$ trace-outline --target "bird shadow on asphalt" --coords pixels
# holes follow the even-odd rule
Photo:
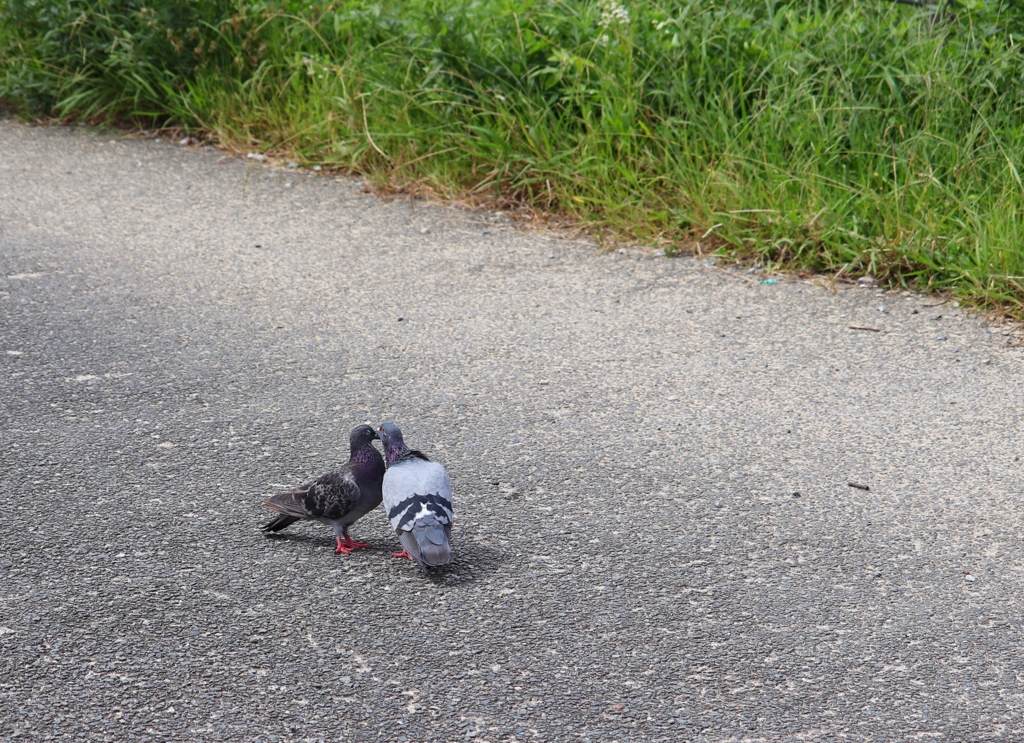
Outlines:
[[[454,557],[451,563],[444,566],[423,571],[423,575],[436,585],[455,586],[471,583],[496,571],[506,560],[506,556],[499,550],[486,543],[474,542],[455,544]],[[334,541],[321,535],[298,532],[264,534],[263,537],[270,542],[284,542],[298,544],[307,544],[326,553],[332,551]],[[386,543],[370,538],[371,547],[356,553],[367,555],[383,553],[389,555],[398,548],[399,544]]]
[[[443,566],[420,571],[421,575],[437,586],[453,587],[471,584],[496,571],[506,561],[501,552],[488,545],[479,543],[455,545],[454,558],[451,562]]]
[[[313,534],[307,534],[299,532],[290,532],[288,533],[265,533],[261,535],[266,542],[287,542],[315,544],[324,548],[333,547],[334,543],[334,539],[327,539],[321,536]]]
[[[269,542],[293,543],[298,544],[308,544],[322,551],[333,553],[336,544],[333,537],[315,533],[305,533],[297,531],[284,533],[262,533],[263,538]],[[355,553],[393,551],[399,549],[400,545],[397,541],[387,544],[371,537],[363,537],[371,546],[367,549],[359,549]]]

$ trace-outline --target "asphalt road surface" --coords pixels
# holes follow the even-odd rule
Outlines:
[[[0,122],[0,734],[11,741],[1024,741],[1022,355],[1000,328],[929,297],[844,286],[837,294],[795,277],[764,285],[758,275],[640,251],[602,253],[592,245],[514,229],[496,215],[373,197],[354,180],[328,178],[203,149],[66,128],[40,129]],[[262,535],[262,498],[322,473],[347,458],[347,433],[356,423],[398,421],[409,443],[448,465],[456,493],[455,563],[430,577],[389,555],[398,543],[379,509],[352,529],[373,548],[336,557],[329,527],[300,523],[277,539]]]

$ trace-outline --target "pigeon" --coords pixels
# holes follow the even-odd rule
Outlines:
[[[443,465],[431,460],[420,451],[409,449],[404,442],[400,429],[394,423],[386,422],[378,428],[379,437],[383,444],[387,468],[383,482],[383,500],[387,515],[404,549],[392,555],[413,560],[423,569],[446,564],[452,559],[450,536],[453,520],[452,493],[449,477]]]
[[[313,520],[332,524],[337,541],[335,554],[348,554],[359,548],[369,548],[369,543],[353,541],[347,528],[382,502],[382,482],[385,471],[384,459],[371,442],[378,437],[371,426],[363,424],[353,429],[350,435],[350,460],[342,467],[292,491],[266,498],[263,504],[265,508],[278,512],[278,516],[261,528],[265,532],[277,532],[300,520]]]

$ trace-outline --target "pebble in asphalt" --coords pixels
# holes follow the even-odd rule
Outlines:
[[[458,210],[375,199],[355,184],[198,149],[59,128],[36,129],[0,121],[0,442],[0,508],[0,726],[6,740],[385,741],[787,741],[1022,740],[1022,521],[1021,357],[998,328],[946,306],[933,321],[932,299],[857,286],[834,293],[790,278],[769,286],[698,260],[595,249]],[[344,460],[352,424],[398,420],[410,441],[449,466],[457,497],[456,563],[431,578],[386,554],[397,545],[382,512],[363,518],[358,532],[374,549],[335,557],[329,530],[310,523],[272,540],[259,533],[262,497]]]

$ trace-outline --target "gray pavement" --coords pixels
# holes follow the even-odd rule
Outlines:
[[[214,151],[62,128],[36,129],[0,121],[0,733],[5,740],[176,741],[1024,741],[1022,355],[999,329],[931,298],[852,286],[835,293],[793,278],[771,284],[691,258],[668,259],[639,251],[602,253],[591,245],[513,229],[494,216],[367,195],[356,181],[275,169]],[[262,498],[344,461],[349,428],[385,418],[402,424],[408,441],[448,465],[456,493],[455,565],[431,578],[387,555],[398,544],[379,510],[352,529],[374,549],[335,557],[329,528],[307,523],[274,540],[260,533]]]

